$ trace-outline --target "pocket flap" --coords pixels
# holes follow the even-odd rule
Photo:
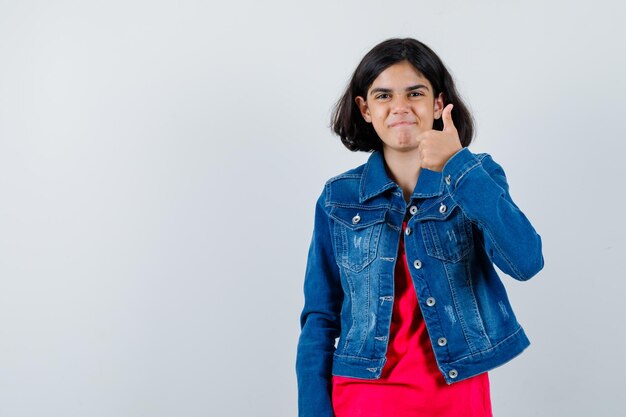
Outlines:
[[[360,208],[350,207],[342,207],[336,206],[331,209],[330,216],[341,223],[350,228],[356,230],[374,225],[374,224],[382,222],[385,220],[385,216],[388,209],[369,209],[361,207]]]
[[[454,211],[459,205],[449,196],[443,200],[439,201],[424,209],[421,209],[417,214],[417,220],[446,220]]]

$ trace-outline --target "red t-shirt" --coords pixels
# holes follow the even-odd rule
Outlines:
[[[395,287],[395,294],[386,362],[380,379],[368,380],[338,376],[332,376],[332,400],[335,417],[416,417],[420,416],[455,417],[492,417],[489,382],[488,376],[486,372],[464,380],[448,385],[438,369],[432,347],[418,303],[415,290],[408,268],[403,239],[400,239],[400,246],[394,275]],[[406,226],[406,220],[403,224],[403,233]]]

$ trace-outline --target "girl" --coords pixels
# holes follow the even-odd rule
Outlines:
[[[414,39],[389,39],[374,47],[360,62],[334,112],[331,127],[350,151],[372,152],[366,163],[327,180],[315,207],[315,220],[304,281],[305,304],[300,317],[301,332],[298,344],[296,366],[300,417],[492,416],[488,372],[519,354],[530,344],[512,309],[494,265],[515,279],[528,280],[544,267],[541,238],[512,199],[503,169],[488,153],[473,153],[467,148],[473,138],[472,118],[443,62],[429,47]]]

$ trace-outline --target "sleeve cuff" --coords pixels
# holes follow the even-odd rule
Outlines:
[[[453,192],[461,178],[468,172],[480,164],[479,159],[466,147],[464,147],[452,155],[444,166],[442,172],[446,186],[451,193]]]

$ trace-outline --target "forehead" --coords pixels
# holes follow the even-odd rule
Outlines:
[[[427,78],[412,65],[407,61],[403,61],[394,64],[388,67],[377,76],[370,87],[370,89],[378,87],[391,88],[404,88],[410,85],[422,84],[426,85],[430,89],[431,85]]]

